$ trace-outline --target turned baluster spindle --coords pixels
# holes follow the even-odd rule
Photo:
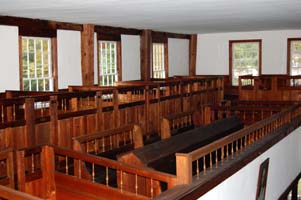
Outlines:
[[[107,166],[106,169],[106,179],[105,177],[106,182],[106,186],[110,185],[109,184],[109,171]],[[121,175],[121,177],[122,177],[122,176]],[[121,179],[121,181],[122,181],[122,180]]]
[[[206,160],[204,155],[203,157],[203,172],[205,176],[206,174]]]
[[[1,114],[2,124],[4,121],[4,106],[2,104],[1,109]]]
[[[138,176],[139,175],[135,174],[135,193],[137,196],[138,192]]]
[[[106,138],[102,137],[102,152],[105,152],[105,139]]]
[[[32,152],[31,157],[31,172],[34,173],[35,171],[35,162],[34,155]]]
[[[210,160],[210,164],[209,162],[210,166],[210,170],[212,170],[212,152],[210,152],[209,154]]]
[[[78,177],[81,178],[81,160],[78,160]]]
[[[16,106],[17,105],[13,104],[13,120],[16,120]]]
[[[92,163],[92,181],[95,182],[95,165],[96,164]]]
[[[123,172],[121,169],[120,174],[120,191],[123,192]]]
[[[199,167],[199,160],[197,158],[196,163],[196,173],[198,179],[200,174]]]
[[[65,159],[65,174],[68,175],[69,173],[68,159],[68,156],[66,156]]]
[[[151,199],[153,199],[154,195],[153,181],[152,177],[151,179]]]

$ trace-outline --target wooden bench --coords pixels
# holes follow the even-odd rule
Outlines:
[[[163,117],[161,121],[161,139],[165,139],[182,132],[192,129],[201,125],[202,124],[201,120],[201,116],[200,112],[196,111],[189,111],[187,112],[177,113]]]
[[[75,137],[73,139],[73,150],[81,152],[84,152],[92,154],[99,155],[110,158],[115,159],[117,154],[141,147],[143,146],[143,135],[140,126],[135,124],[128,125],[113,129],[111,129],[86,135]]]

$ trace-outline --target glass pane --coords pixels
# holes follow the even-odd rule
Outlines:
[[[23,66],[26,65],[27,65],[28,58],[28,54],[26,52],[22,54],[22,60]]]
[[[49,79],[45,79],[45,91],[49,91],[50,90],[50,86]]]
[[[36,51],[41,51],[42,40],[36,40]]]
[[[31,78],[35,78],[35,67],[32,63],[29,67],[29,77]]]
[[[30,39],[28,40],[29,44],[29,50],[30,52],[34,52],[34,40],[32,39]]]
[[[49,77],[49,66],[47,65],[45,65],[43,66],[44,70],[44,76],[42,77]]]
[[[38,89],[39,91],[43,91],[44,89],[44,81],[45,80],[42,79],[38,80]]]
[[[22,52],[26,52],[27,50],[27,41],[28,43],[27,39],[23,38],[22,39]]]
[[[47,40],[43,40],[43,51],[46,52],[48,51],[48,41]]]
[[[36,65],[42,65],[42,56],[41,51],[37,51],[36,54]]]
[[[43,76],[42,71],[42,67],[40,66],[38,67],[37,68],[37,78],[42,78]]]
[[[29,80],[23,80],[23,90],[28,91],[29,91]]]
[[[35,80],[31,80],[31,91],[37,91],[37,81]]]
[[[45,64],[49,64],[49,55],[46,51],[46,54],[44,51],[43,56],[43,63]]]

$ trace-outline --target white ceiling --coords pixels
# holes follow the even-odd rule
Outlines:
[[[185,33],[201,33],[224,32],[289,29],[301,29],[301,0],[0,0],[0,15],[4,15],[35,18],[78,23],[86,23],[133,28],[158,30],[163,31]]]

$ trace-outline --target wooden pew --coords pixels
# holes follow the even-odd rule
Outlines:
[[[123,152],[138,148],[143,146],[143,136],[142,131],[140,126],[135,124],[129,124],[131,125],[120,126],[122,127],[107,130],[86,135],[74,137],[73,140],[73,150],[80,152],[84,152],[97,155],[108,157],[116,160],[116,155]]]
[[[118,161],[127,163],[142,167],[146,167],[154,169],[160,171],[172,174],[176,174],[175,153],[180,152],[188,152],[210,143],[216,140],[232,133],[233,132],[243,128],[243,124],[239,118],[233,117],[218,121],[206,126],[197,128],[155,143],[147,145],[141,148],[136,149],[128,153],[119,156]],[[124,178],[124,184],[129,185],[134,182],[135,177],[129,176]],[[157,191],[159,194],[161,190],[167,187],[154,180],[153,185],[156,185]],[[138,181],[143,182],[147,182],[142,178],[138,178]]]
[[[161,139],[166,139],[172,136],[177,134],[199,126],[201,126],[202,122],[201,121],[201,116],[200,112],[196,111],[187,111],[189,112],[185,112],[173,114],[163,117],[161,121]]]

